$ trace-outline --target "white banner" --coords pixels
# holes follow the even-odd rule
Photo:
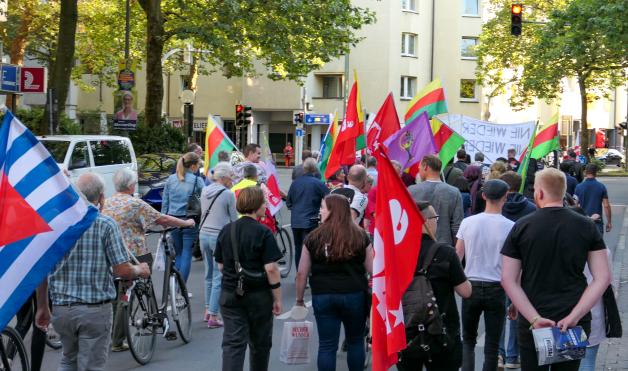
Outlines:
[[[502,157],[507,158],[507,150],[513,147],[516,151],[516,158],[518,159],[524,149],[528,145],[533,132],[535,123],[533,121],[529,122],[512,124],[504,124],[492,123],[457,114],[443,114],[436,117],[466,139],[465,146],[466,152],[470,154],[472,161],[476,152],[482,152],[485,156],[485,162],[490,163],[494,162],[497,158]]]

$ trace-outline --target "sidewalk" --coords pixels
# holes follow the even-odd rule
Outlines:
[[[627,241],[626,238],[628,227],[628,210],[624,218],[620,236],[613,260],[613,286],[618,290],[618,294],[617,302],[621,318],[623,329],[623,338],[609,339],[603,342],[600,346],[597,358],[596,370],[605,370],[609,371],[624,370],[628,370],[628,267]]]

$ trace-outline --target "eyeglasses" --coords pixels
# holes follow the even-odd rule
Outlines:
[[[439,220],[439,215],[434,215],[436,216],[432,216],[428,218],[428,220],[433,219],[435,219],[436,222],[440,221]]]

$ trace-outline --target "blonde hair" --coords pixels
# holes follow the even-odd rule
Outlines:
[[[189,152],[180,157],[177,163],[176,168],[176,175],[180,182],[185,182],[185,171],[190,168],[190,166],[194,165],[199,163],[200,158],[195,152]]]
[[[502,175],[506,173],[508,169],[505,163],[501,161],[495,161],[490,167],[490,172],[487,178],[487,180],[496,179],[500,179]]]
[[[557,201],[562,200],[566,192],[566,178],[564,173],[557,169],[553,168],[545,168],[545,169],[535,174],[535,189],[542,189],[552,201]]]

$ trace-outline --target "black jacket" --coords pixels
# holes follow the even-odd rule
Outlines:
[[[507,197],[507,201],[504,205],[502,211],[502,215],[512,221],[516,221],[523,217],[536,211],[536,206],[528,199],[519,193],[510,193]]]

